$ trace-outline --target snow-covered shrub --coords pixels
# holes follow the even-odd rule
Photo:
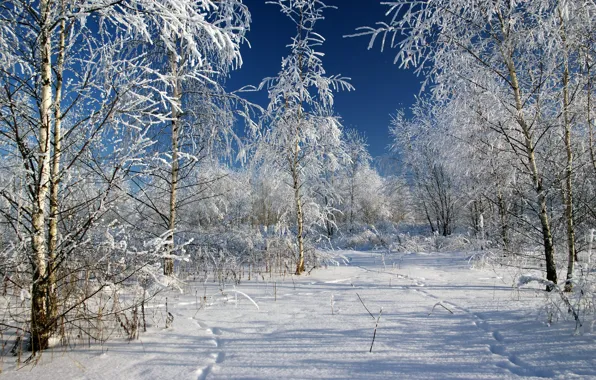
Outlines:
[[[587,251],[577,253],[582,260],[577,262],[574,276],[563,285],[554,283],[544,279],[539,275],[540,271],[518,275],[517,286],[520,287],[535,284],[539,286],[538,292],[544,292],[544,305],[539,309],[539,313],[549,324],[561,320],[573,320],[575,324],[575,334],[586,332],[592,333],[596,318],[596,267],[593,255],[594,229],[588,235]]]
[[[436,233],[430,236],[414,234],[413,235],[400,233],[392,247],[392,251],[403,252],[437,252],[460,251],[466,251],[475,250],[474,242],[464,235],[456,234],[448,236],[443,236]]]
[[[566,289],[558,284],[554,284],[538,275],[532,274],[519,275],[517,287],[522,287],[537,283],[538,287],[536,291],[543,294],[544,302],[537,312],[547,323],[551,324],[560,321],[573,321],[575,324],[575,334],[579,334],[585,332],[593,332],[593,325],[596,320],[596,281],[590,276],[589,271],[580,270],[581,274],[577,276],[571,281],[573,285],[571,291],[566,291]]]
[[[398,237],[398,226],[389,222],[373,225],[358,224],[353,226],[352,232],[345,232],[341,229],[340,234],[331,242],[336,246],[343,249],[372,250],[377,250],[382,249],[386,250],[392,248],[395,244]]]

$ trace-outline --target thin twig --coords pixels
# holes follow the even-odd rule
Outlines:
[[[383,309],[381,307],[379,314],[378,318],[377,318],[374,330],[373,337],[371,345],[369,352],[373,353],[372,352],[373,347],[376,336],[377,329],[379,322],[380,319],[382,314]]]
[[[373,319],[374,321],[375,317],[374,316],[366,306],[363,301],[359,294],[357,292],[356,294],[358,297],[360,301],[366,310]]]
[[[442,302],[437,302],[433,307],[431,311],[428,315],[429,317],[432,314],[436,306],[440,306],[442,307],[452,314],[454,314],[453,311],[446,307]]]

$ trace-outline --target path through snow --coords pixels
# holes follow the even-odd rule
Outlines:
[[[348,265],[313,271],[309,276],[266,279],[241,283],[233,293],[232,288],[219,292],[215,283],[193,284],[186,295],[168,294],[168,303],[175,320],[171,328],[163,329],[164,306],[151,308],[149,321],[158,324],[137,341],[129,342],[116,338],[102,347],[81,345],[71,352],[57,348],[44,354],[39,364],[15,371],[11,358],[4,357],[2,378],[11,379],[257,379],[261,378],[280,379],[471,379],[542,378],[577,379],[596,378],[596,349],[595,334],[588,332],[581,336],[572,336],[573,329],[569,324],[561,323],[550,327],[537,320],[532,312],[541,301],[540,296],[530,290],[512,290],[513,279],[503,272],[486,269],[471,269],[464,253],[411,254],[382,257],[379,253],[347,251],[341,253],[352,259]],[[358,295],[375,317],[383,309],[372,353],[369,353],[375,320],[364,308]],[[199,306],[201,294],[210,295],[208,305]],[[240,291],[256,302],[259,308],[242,295]]]

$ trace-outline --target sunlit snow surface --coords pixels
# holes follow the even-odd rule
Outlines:
[[[397,254],[386,256],[384,265],[378,253],[345,251],[337,253],[351,258],[350,264],[312,271],[310,275],[295,277],[260,277],[220,292],[217,283],[186,283],[186,294],[167,293],[169,310],[174,316],[173,327],[164,329],[164,308],[166,293],[153,301],[153,307],[148,308],[148,322],[153,326],[136,341],[128,342],[119,336],[102,346],[79,343],[72,351],[57,347],[45,353],[37,366],[26,366],[16,371],[13,357],[3,357],[1,379],[228,379],[476,379],[533,378],[581,379],[596,378],[596,334],[585,325],[580,336],[573,336],[574,325],[563,321],[548,327],[535,313],[544,300],[535,290],[514,290],[515,277],[503,270],[491,268],[471,269],[465,253]],[[376,319],[383,308],[372,353],[369,353]],[[358,294],[374,317],[363,307]],[[207,297],[206,305],[201,299],[205,293]]]

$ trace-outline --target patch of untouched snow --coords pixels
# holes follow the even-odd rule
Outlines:
[[[326,284],[333,284],[343,282],[350,281],[351,279],[352,278],[347,278],[345,279],[331,280],[323,282]]]
[[[513,275],[486,269],[471,270],[465,253],[409,254],[383,255],[369,252],[341,251],[350,264],[313,271],[310,276],[270,278],[266,281],[248,282],[220,291],[215,283],[186,284],[185,294],[167,293],[169,310],[175,317],[172,327],[164,330],[165,297],[153,301],[158,307],[148,308],[148,321],[153,327],[138,340],[129,342],[117,337],[103,346],[79,343],[72,351],[58,347],[45,352],[38,364],[15,371],[12,357],[3,357],[3,379],[272,379],[340,379],[351,378],[374,379],[454,379],[553,378],[564,379],[596,377],[596,346],[593,333],[573,337],[573,324],[561,323],[549,326],[536,320],[532,313],[543,300],[531,289],[514,289]],[[376,320],[382,307],[382,311],[372,352],[369,352]],[[207,294],[207,301],[195,300],[196,294]]]

